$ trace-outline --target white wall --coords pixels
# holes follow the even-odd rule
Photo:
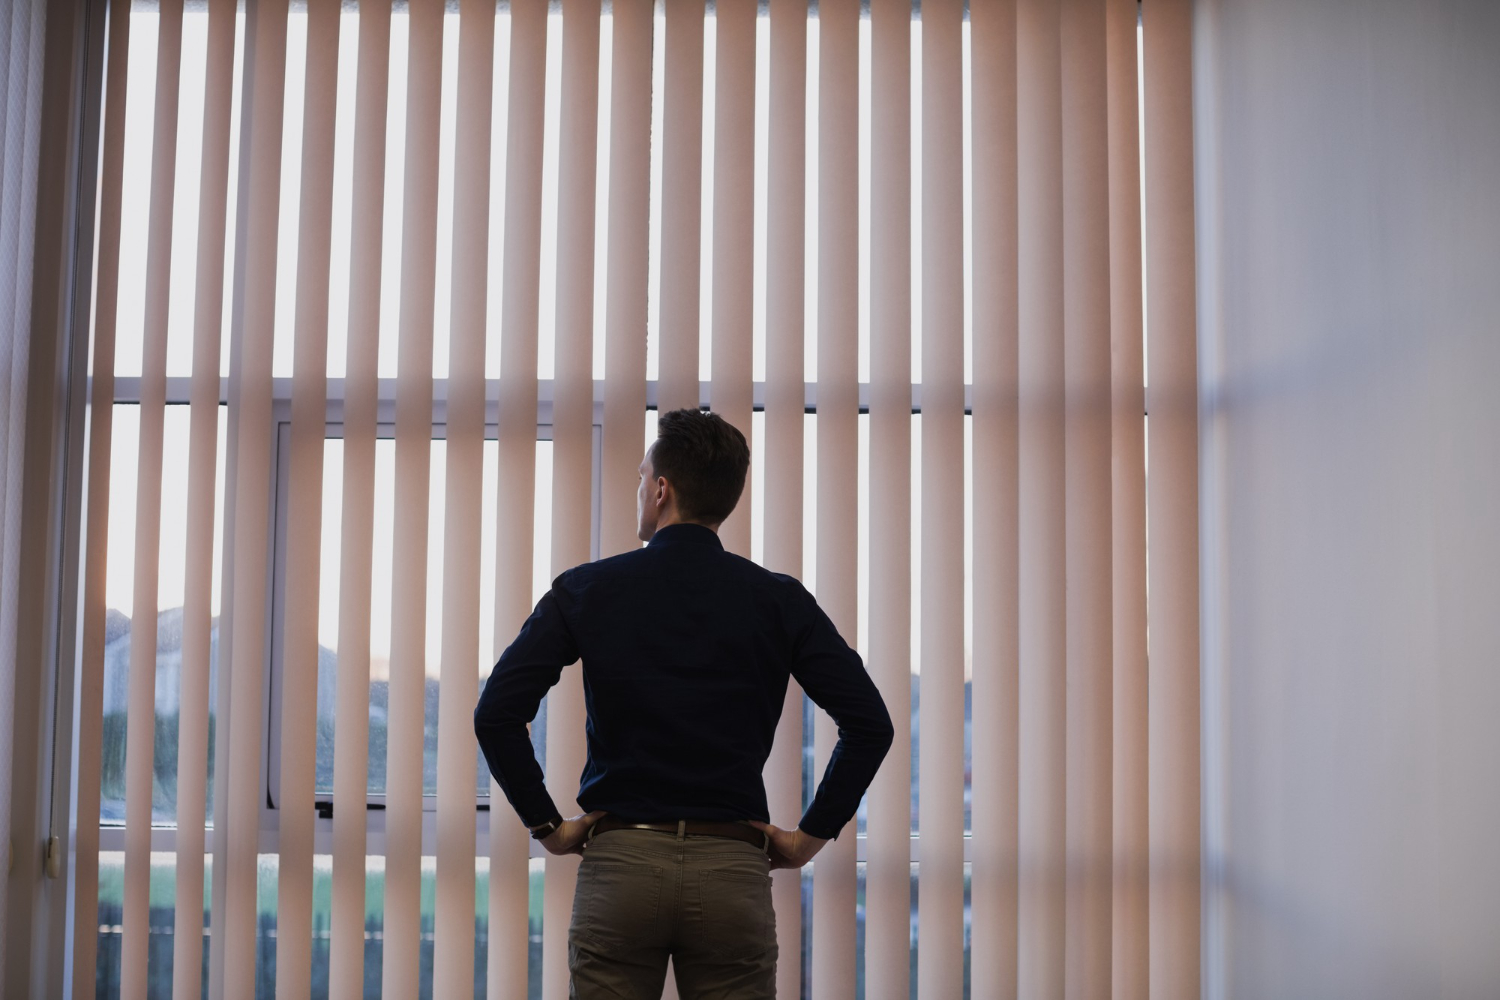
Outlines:
[[[1196,28],[1204,443],[1206,981],[1208,995],[1238,998],[1500,998],[1500,1],[1483,0],[1198,0]]]

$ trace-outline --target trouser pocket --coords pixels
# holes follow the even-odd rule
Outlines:
[[[603,946],[622,947],[645,945],[655,936],[659,914],[663,868],[648,864],[586,860],[579,867],[572,917],[572,931]]]
[[[757,870],[751,865],[701,870],[699,880],[701,914],[701,945],[705,955],[724,957],[754,954],[775,946],[775,928],[770,876]]]

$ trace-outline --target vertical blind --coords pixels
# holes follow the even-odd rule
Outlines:
[[[0,842],[12,844],[13,741],[17,690],[18,624],[18,587],[21,581],[22,491],[32,315],[33,242],[37,212],[38,159],[42,101],[42,78],[46,5],[38,0],[13,0],[0,15],[0,64],[3,68],[5,93],[0,99],[0,593],[6,596],[0,603],[0,745],[5,762],[0,765]],[[7,911],[0,906],[0,976],[6,969]],[[9,899],[10,864],[0,874],[0,898]]]
[[[477,759],[470,720],[480,681],[554,573],[635,545],[636,466],[662,409],[710,406],[752,437],[753,478],[721,533],[728,549],[805,578],[904,725],[855,822],[805,870],[774,873],[782,997],[1186,997],[1198,994],[1197,459],[1189,5],[1180,0],[849,0],[620,0],[391,2],[108,0],[92,343],[80,665],[72,992],[224,996],[558,996],[567,992],[566,937],[579,858],[540,856]],[[792,683],[765,776],[773,823],[791,827],[828,762],[838,730]],[[585,754],[581,674],[569,669],[532,729],[550,789],[569,816]]]

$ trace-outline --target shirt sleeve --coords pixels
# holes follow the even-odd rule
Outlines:
[[[545,785],[542,770],[536,759],[527,726],[535,718],[542,698],[559,679],[562,669],[579,659],[577,649],[562,612],[559,579],[541,599],[515,639],[503,653],[489,677],[474,712],[475,733],[490,770],[516,812],[527,826],[540,825],[559,813]]]
[[[814,599],[798,583],[791,673],[812,700],[832,717],[838,727],[838,737],[814,797],[798,825],[804,832],[821,839],[834,839],[854,814],[894,739],[894,729],[886,705],[857,652],[849,647]]]

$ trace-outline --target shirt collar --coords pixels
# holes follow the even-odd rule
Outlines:
[[[699,524],[687,522],[679,522],[659,528],[653,535],[647,546],[686,544],[709,547],[723,551],[722,541],[714,530]]]

